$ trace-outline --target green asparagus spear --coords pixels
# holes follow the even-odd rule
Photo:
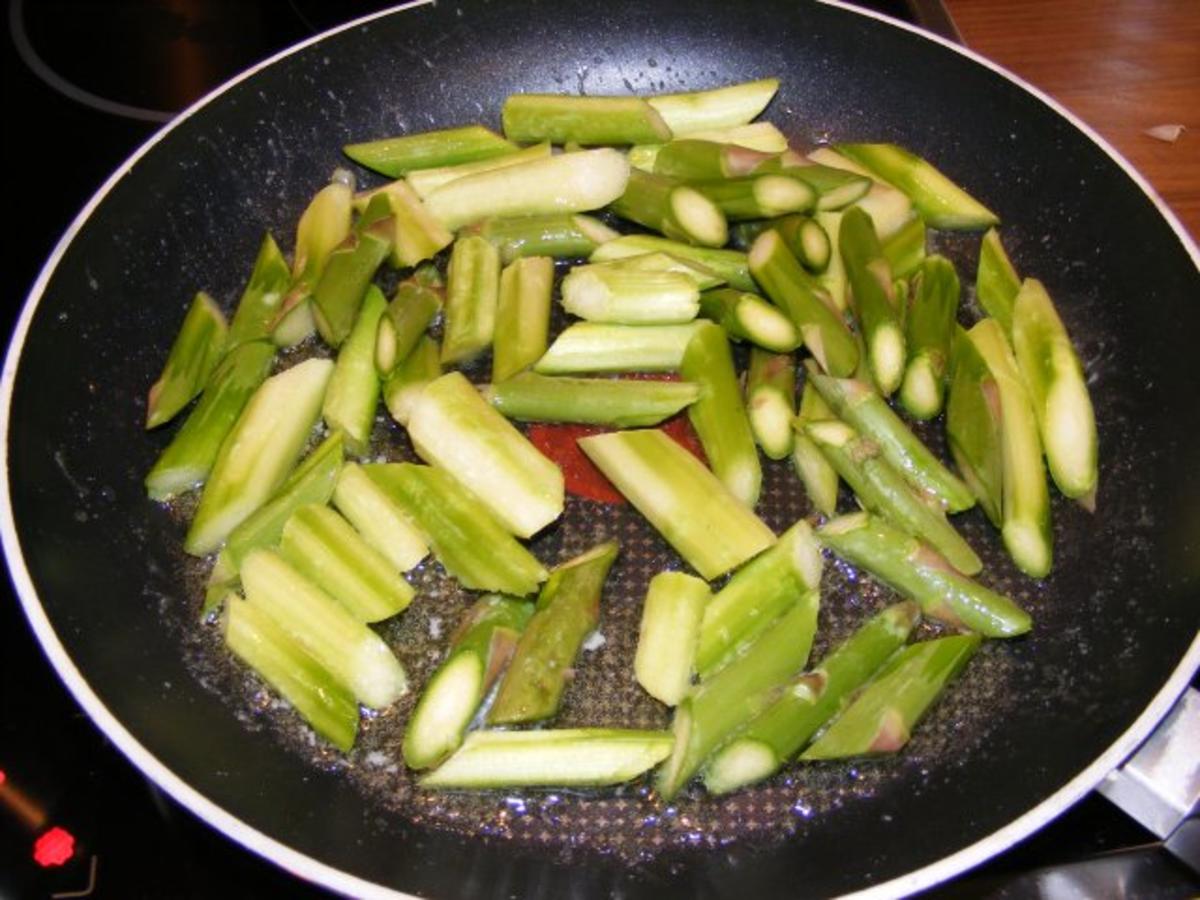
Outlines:
[[[832,307],[844,315],[849,309],[848,284],[838,242],[843,213],[839,211],[818,211],[813,217],[826,233],[830,243],[830,254],[827,266],[817,277],[817,283],[829,300]]]
[[[773,155],[779,154],[788,149],[788,138],[772,123],[765,121],[759,121],[743,124],[722,126],[693,131],[688,131],[686,139],[731,144]]]
[[[507,96],[502,109],[503,132],[510,140],[520,143],[547,141],[556,144],[574,142],[580,145],[620,145],[650,143],[670,140],[671,132],[657,111],[642,98],[631,96],[579,96],[544,94],[515,94]]]
[[[346,436],[346,450],[353,455],[361,456],[367,453],[380,392],[380,384],[375,362],[376,339],[380,321],[387,311],[387,301],[376,286],[370,285],[367,290],[356,322],[340,349],[325,395],[322,414],[328,428],[342,430]]]
[[[365,295],[375,273],[391,251],[392,218],[389,214],[390,208],[385,196],[377,203],[373,202],[360,220],[358,229],[345,242],[330,254],[313,292],[312,309],[317,328],[324,340],[332,346],[339,347],[350,333],[357,318]]]
[[[925,614],[955,627],[969,629],[988,637],[1011,637],[1027,632],[1031,626],[1031,618],[1011,600],[960,574],[936,551],[878,517],[860,512],[834,519],[818,530],[818,538],[839,556],[875,576],[908,598],[919,603]]]
[[[1093,409],[1081,363],[1052,301],[1041,282],[1026,278],[1013,304],[1012,323],[1012,340],[1019,371],[1029,392],[1051,475],[1063,495],[1077,499],[1094,495],[1098,479],[1096,426]]]
[[[353,193],[352,178],[342,178],[340,172],[335,172],[334,179],[313,197],[298,221],[292,269],[292,281],[271,325],[272,338],[278,346],[293,346],[312,334],[316,326],[313,314],[311,297],[319,281],[331,254],[349,239],[351,232]]]
[[[775,621],[806,593],[818,591],[823,565],[820,550],[807,523],[801,519],[781,536],[777,542],[737,571],[705,608],[696,652],[695,667],[701,679],[706,679],[738,657],[766,631],[773,627]]]
[[[886,460],[905,476],[914,488],[935,499],[941,507],[954,513],[974,506],[974,498],[967,486],[943,465],[876,392],[862,382],[852,379],[835,379],[820,373],[810,363],[807,377],[836,415],[875,443]]]
[[[901,310],[895,294],[892,273],[882,250],[870,217],[860,209],[852,208],[843,215],[838,241],[857,316],[867,348],[867,356],[874,382],[884,396],[890,396],[899,386],[905,369],[906,347]]]
[[[601,262],[653,252],[662,252],[703,266],[728,283],[730,287],[745,291],[753,291],[757,288],[749,272],[746,254],[739,251],[696,246],[648,234],[621,235],[594,250],[590,258],[590,262]]]
[[[776,772],[804,746],[824,723],[839,712],[853,692],[868,680],[907,639],[920,617],[916,604],[904,602],[889,607],[874,616],[822,661],[819,667],[796,677],[782,688],[772,703],[714,756],[704,773],[704,783],[710,793],[720,795],[761,780]]]
[[[536,611],[523,632],[487,717],[489,725],[508,725],[546,720],[557,712],[572,667],[584,640],[599,623],[599,607],[604,581],[618,551],[617,543],[610,540],[553,569],[539,594]]]
[[[640,270],[608,264],[594,264],[576,267],[564,278],[561,286],[563,307],[569,312],[589,321],[631,325],[675,324],[689,322],[696,317],[699,310],[699,291],[691,278],[677,272]]]
[[[344,752],[351,750],[357,733],[359,710],[353,694],[264,611],[235,595],[230,595],[224,602],[224,638],[231,651],[256,671],[295,708],[314,730]]]
[[[635,675],[640,685],[652,696],[672,707],[682,700],[689,688],[701,620],[711,595],[708,585],[702,580],[681,572],[662,572],[652,578],[644,602],[634,666]]]
[[[713,248],[721,247],[728,238],[727,219],[715,204],[695,189],[667,176],[652,174],[633,169],[630,173],[623,193],[609,205],[616,215],[659,232],[670,239]]]
[[[199,401],[144,479],[148,494],[154,500],[165,500],[202,484],[209,474],[224,440],[251,396],[267,376],[275,353],[274,345],[265,341],[253,341],[236,346],[222,361],[212,375]]]
[[[916,214],[915,206],[907,194],[888,183],[875,173],[828,147],[820,147],[807,155],[810,161],[833,168],[839,169],[872,179],[872,183],[867,192],[851,204],[870,215],[880,241],[886,241],[901,230]]]
[[[744,505],[702,463],[660,430],[638,430],[608,433],[581,438],[577,442],[584,452],[700,575],[709,581],[740,565],[775,542],[775,534]]]
[[[502,261],[506,266],[521,257],[546,256],[557,258],[572,258],[587,257],[608,241],[616,239],[619,234],[594,217],[582,214],[552,213],[551,214],[505,218],[489,218],[468,229],[488,240],[499,249]]]
[[[840,317],[822,297],[820,289],[787,248],[779,233],[770,229],[756,239],[748,257],[751,271],[767,295],[787,313],[799,330],[805,344],[824,370],[838,377],[844,377],[852,373],[857,365],[859,354],[852,335]]]
[[[558,466],[539,452],[512,424],[486,402],[472,384],[459,372],[450,372],[428,385],[418,398],[408,424],[409,435],[419,456],[443,469],[477,497],[505,528],[518,536],[529,537],[561,515],[564,502],[564,479]]]
[[[697,324],[680,366],[681,377],[700,386],[700,397],[688,407],[688,417],[699,438],[713,472],[735,497],[752,509],[756,505],[761,489],[762,473],[754,438],[728,341],[722,328],[714,323],[703,320]]]
[[[494,216],[509,217],[590,211],[603,207],[622,195],[631,171],[628,162],[622,154],[610,147],[531,160],[521,164],[462,177],[436,188],[426,199],[426,206],[448,229],[453,229]]]
[[[750,122],[763,111],[778,90],[779,82],[777,78],[765,78],[759,80],[721,87],[716,89],[648,97],[648,103],[658,111],[674,135],[679,136],[705,129],[732,127]]]
[[[544,355],[534,366],[534,372],[549,375],[576,373],[633,372],[669,372],[678,370],[696,327],[694,323],[652,326],[631,326],[584,322],[572,325],[561,332]]]
[[[729,143],[688,138],[674,140],[663,145],[656,154],[652,171],[658,174],[686,181],[735,178],[749,174],[765,161],[776,156],[772,153],[765,153]]]
[[[750,176],[712,180],[694,180],[687,183],[715,203],[729,221],[757,220],[811,210],[816,203],[816,193],[807,183],[781,175],[761,174]]]
[[[410,172],[405,176],[405,180],[415,193],[424,201],[435,189],[460,178],[524,163],[532,160],[545,158],[551,155],[551,146],[549,142],[542,142],[504,155],[455,165],[432,168],[426,168]]]
[[[823,272],[829,267],[832,250],[830,238],[821,224],[816,220],[807,216],[796,214],[773,220],[770,225],[781,234],[790,249],[802,265],[810,271],[818,274]]]
[[[202,556],[216,549],[234,528],[272,496],[287,477],[306,442],[319,415],[324,394],[334,365],[329,360],[310,359],[267,379],[251,398],[221,447],[185,540],[184,549],[192,555]]]
[[[410,769],[424,769],[437,765],[460,747],[467,728],[491,688],[512,657],[519,637],[533,612],[533,604],[493,593],[482,598],[473,605],[453,635],[447,657],[431,677],[408,723],[403,740],[403,758]]]
[[[918,216],[910,219],[897,231],[881,244],[882,251],[890,266],[894,276],[902,278],[912,275],[918,268],[926,256],[926,228],[924,220]]]
[[[397,366],[409,356],[441,308],[441,298],[437,292],[411,279],[400,284],[388,305],[386,315],[380,319],[375,349],[375,363],[380,376],[385,378],[393,373]]]
[[[532,366],[546,352],[551,308],[551,297],[554,280],[554,266],[551,257],[536,256],[517,259],[506,267],[501,274],[493,340],[492,378],[496,381],[505,380]]]
[[[251,275],[240,299],[230,325],[226,340],[226,353],[245,342],[270,338],[277,315],[291,282],[291,274],[283,255],[270,233],[266,233],[261,243]]]
[[[448,573],[468,589],[500,592],[521,597],[531,594],[547,576],[546,570],[525,548],[512,537],[479,500],[442,469],[412,464],[371,464],[362,468],[414,522]]]
[[[659,772],[657,786],[664,800],[670,801],[716,750],[742,726],[763,711],[769,704],[779,686],[806,664],[815,631],[819,602],[817,592],[811,591],[797,601],[743,654],[701,685],[676,708],[673,722],[674,744],[670,758]]]
[[[526,372],[483,388],[483,397],[506,417],[520,421],[563,422],[602,425],[625,428],[655,425],[696,401],[700,394],[700,386],[687,382],[622,379],[592,379],[561,377],[548,377]]]
[[[915,276],[906,319],[906,339],[909,357],[900,391],[900,402],[913,418],[924,421],[941,413],[945,395],[947,371],[955,332],[960,286],[953,264],[942,256],[936,255],[923,260]]]
[[[1021,280],[1003,247],[998,232],[991,227],[984,235],[981,243],[976,282],[976,298],[988,315],[998,320],[1006,333],[1011,333],[1013,304],[1021,286]]]
[[[279,552],[294,568],[344,606],[355,618],[365,622],[378,622],[402,612],[412,601],[414,590],[396,571],[387,559],[365,541],[351,525],[336,512],[323,505],[313,504],[299,508],[284,525]]]
[[[603,270],[612,269],[635,272],[666,272],[686,276],[699,292],[720,287],[725,284],[725,279],[698,262],[663,251],[655,251],[621,257],[610,261],[592,263],[574,267],[586,269],[595,267]]]
[[[443,364],[456,363],[469,359],[491,345],[493,340],[501,270],[498,252],[492,244],[479,236],[460,237],[454,244],[449,265],[449,278],[441,358]]]
[[[750,424],[755,440],[769,458],[778,460],[787,457],[794,443],[792,424],[795,414],[795,362],[790,354],[774,354],[751,347],[749,367],[746,378],[746,403]]]
[[[1052,563],[1052,539],[1049,499],[1035,412],[1006,336],[997,320],[988,318],[978,323],[966,333],[990,372],[999,399],[1002,472],[1002,534],[1006,548],[1020,569],[1031,577],[1040,578],[1049,573]]]
[[[835,146],[838,152],[865,167],[908,195],[927,223],[935,228],[953,230],[981,230],[998,224],[998,218],[925,160],[894,144],[840,144]]]
[[[651,769],[670,754],[671,736],[665,732],[588,728],[526,731],[479,731],[468,734],[462,747],[439,768],[419,781],[422,788],[473,789],[527,787],[599,787],[626,782]]]
[[[146,429],[152,429],[170,420],[204,389],[225,351],[227,327],[223,313],[210,296],[202,291],[195,295],[160,376],[150,389],[147,402]]]
[[[878,444],[861,436],[850,426],[838,421],[808,422],[805,427],[806,433],[817,445],[842,478],[848,483],[865,508],[889,519],[914,536],[924,539],[938,550],[960,571],[969,575],[975,574],[983,568],[981,560],[946,519],[944,513],[917,495],[901,473],[885,459]]]
[[[965,482],[973,492],[990,521],[998,528],[1002,526],[1003,443],[1001,436],[1001,409],[999,391],[992,373],[965,331],[959,328],[953,341],[952,376],[946,407],[946,431],[951,454]]]
[[[346,155],[359,164],[396,179],[412,170],[447,166],[504,156],[513,153],[518,149],[516,145],[482,126],[467,126],[394,137],[347,145],[343,149]]]
[[[791,163],[787,158],[788,153],[780,158],[778,168],[769,163],[759,168],[760,172],[776,171],[807,183],[817,193],[816,210],[839,210],[861,199],[869,190],[872,183],[869,178],[844,170],[801,159]]]
[[[407,425],[417,398],[426,386],[441,375],[440,352],[437,342],[427,335],[423,335],[412,351],[395,369],[383,386],[384,402],[394,420],[402,425]]]
[[[786,314],[757,294],[732,288],[703,291],[700,296],[700,315],[715,322],[723,327],[730,338],[740,341],[747,341],[766,350],[782,353],[796,349],[800,343],[799,331]]]
[[[943,689],[962,669],[974,654],[980,642],[978,634],[951,636],[915,644],[898,651],[871,683],[800,758],[807,760],[830,759],[897,752],[908,742],[913,729]]]
[[[836,510],[839,479],[837,472],[809,436],[805,428],[806,423],[836,418],[810,380],[806,379],[802,392],[799,413],[793,423],[794,439],[792,454],[793,465],[804,486],[807,495],[816,510],[824,516],[832,516]]]
[[[392,265],[398,268],[410,267],[433,257],[452,242],[453,236],[425,207],[421,199],[404,180],[389,183],[376,191],[371,197],[381,194],[386,196],[391,211],[393,224],[391,233],[392,245],[390,257]]]
[[[339,471],[332,497],[333,505],[355,528],[367,543],[384,556],[398,572],[406,572],[413,568],[427,556],[429,549],[423,536],[404,509],[398,504],[355,463],[347,463]]]

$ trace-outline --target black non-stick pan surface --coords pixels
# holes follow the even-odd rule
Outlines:
[[[1194,349],[1200,339],[1200,285],[1194,248],[1113,155],[1035,95],[978,61],[912,32],[838,8],[800,3],[590,3],[586,1],[424,5],[358,23],[273,61],[190,111],[133,159],[79,218],[36,283],[4,368],[7,462],[4,541],[14,579],[35,629],[69,688],[132,761],[210,823],[300,875],[356,895],[387,889],[425,896],[720,897],[825,895],[877,886],[893,894],[933,883],[1000,851],[1064,809],[1132,749],[1183,686],[1200,655],[1200,383]],[[229,664],[194,615],[202,567],[183,559],[180,514],[146,501],[140,480],[169,436],[142,434],[143,401],[191,296],[201,286],[231,305],[265,229],[287,241],[306,201],[340,163],[343,142],[482,120],[495,126],[501,101],[510,91],[655,92],[707,87],[772,74],[783,84],[767,114],[802,148],[824,140],[894,140],[930,158],[998,212],[1017,268],[1046,282],[1083,356],[1096,403],[1101,444],[1101,486],[1095,515],[1055,499],[1055,570],[1043,583],[1016,574],[978,511],[958,520],[986,558],[985,580],[1017,597],[1037,623],[1026,639],[989,643],[898,759],[800,768],[720,802],[693,791],[668,808],[639,785],[614,793],[457,796],[432,800],[413,790],[394,743],[408,705],[368,721],[357,750],[345,759],[308,742],[295,719]],[[534,545],[550,564],[607,536],[622,540],[622,557],[605,592],[601,645],[586,653],[564,709],[563,723],[665,726],[667,711],[637,693],[629,666],[640,595],[653,572],[680,563],[630,510],[572,498],[565,518]],[[465,599],[430,565],[416,574],[421,599],[386,633],[419,686]],[[819,652],[889,597],[833,564],[827,574]],[[763,516],[779,530],[809,510],[786,466],[768,467]],[[971,284],[978,238],[936,238]],[[408,453],[402,437],[382,423],[392,454]],[[964,320],[977,315],[968,287]]]

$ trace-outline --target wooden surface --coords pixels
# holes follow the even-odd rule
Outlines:
[[[1112,143],[1152,184],[1196,240],[1200,240],[1200,0],[943,0],[966,45],[999,63],[1055,98]],[[1148,128],[1177,123],[1186,129],[1173,144],[1146,135]]]

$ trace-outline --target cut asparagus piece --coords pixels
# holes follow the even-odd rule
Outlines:
[[[387,314],[379,322],[379,332],[375,347],[375,359],[376,367],[382,377],[390,376],[401,362],[407,359],[441,308],[441,299],[437,291],[410,280],[401,283],[387,307]]]
[[[636,234],[621,236],[605,243],[594,251],[590,258],[590,262],[601,262],[653,252],[664,252],[676,257],[701,265],[728,283],[730,287],[745,291],[757,290],[749,271],[746,254],[735,250],[699,247],[653,235]]]
[[[292,269],[292,282],[272,325],[272,336],[278,346],[293,346],[313,332],[316,326],[313,318],[311,298],[331,254],[351,236],[353,186],[335,173],[335,179],[315,195],[300,218],[297,227]]]
[[[492,515],[478,500],[447,473],[439,469],[413,464],[373,464],[363,467],[365,471],[414,522],[448,573],[468,589],[501,592],[520,597],[530,595],[547,576],[546,570]]]
[[[664,800],[670,801],[716,750],[740,728],[766,708],[781,684],[803,668],[807,660],[816,626],[819,603],[817,592],[811,591],[800,598],[743,654],[701,685],[676,708],[673,724],[674,744],[670,758],[658,774],[657,787]]]
[[[704,783],[710,793],[720,795],[761,780],[776,772],[806,744],[825,722],[838,713],[850,696],[862,685],[904,644],[920,617],[916,605],[905,601],[889,607],[874,616],[824,659],[818,668],[797,677],[785,685],[771,704],[714,757],[704,772]]]
[[[1096,427],[1094,413],[1082,366],[1054,304],[1041,282],[1026,278],[1013,304],[1012,340],[1019,371],[1028,390],[1036,417],[1050,473],[1059,489],[1067,497],[1078,499],[1094,494],[1098,480]]]
[[[215,550],[234,528],[272,496],[288,476],[305,444],[319,415],[324,394],[334,365],[329,360],[310,359],[267,379],[251,398],[221,447],[185,540],[184,549],[192,555],[203,556]]]
[[[852,204],[870,215],[874,223],[879,239],[884,242],[904,227],[916,213],[912,201],[905,193],[883,180],[880,176],[828,147],[821,147],[808,154],[808,160],[822,165],[847,171],[874,180],[867,192]]]
[[[572,325],[562,331],[534,367],[537,373],[552,375],[574,373],[664,372],[677,371],[682,363],[685,352],[696,327],[694,323],[653,326],[631,326],[584,322]]]
[[[742,221],[776,217],[809,210],[815,206],[816,192],[804,182],[781,175],[762,174],[737,178],[730,178],[715,180],[694,180],[687,183],[715,203],[729,221]]]
[[[580,269],[617,270],[637,272],[667,272],[686,276],[699,292],[719,287],[725,284],[725,280],[711,270],[699,263],[662,251],[656,251],[623,257],[609,261],[592,263],[582,266],[576,266],[573,271]]]
[[[263,610],[232,594],[224,603],[224,638],[230,650],[252,668],[290,703],[317,733],[346,753],[352,748],[357,732],[359,710],[353,694]]]
[[[493,343],[501,268],[498,251],[491,243],[478,236],[460,237],[454,244],[449,265],[449,275],[441,356],[442,364],[456,363],[472,358]]]
[[[1011,333],[1013,304],[1021,286],[1021,281],[1002,244],[998,232],[993,227],[985,233],[981,243],[976,281],[976,298],[988,315],[998,320],[1006,333]]]
[[[829,759],[897,752],[907,743],[914,728],[944,688],[970,660],[981,642],[977,634],[951,636],[913,644],[897,652],[870,684],[800,758],[806,760]]]
[[[297,295],[290,290],[284,302],[287,311],[281,312],[271,332],[271,338],[277,347],[288,348],[298,345],[316,332],[316,322],[313,312],[313,303],[311,297],[306,294],[294,303]]]
[[[700,679],[705,680],[740,656],[768,630],[774,627],[774,623],[804,595],[818,590],[823,566],[820,550],[809,525],[801,519],[781,536],[777,542],[737,571],[705,608],[696,652],[695,667]]]
[[[714,179],[727,179],[750,174],[762,163],[775,157],[775,153],[766,153],[750,149],[736,144],[692,138],[672,140],[660,147],[655,156],[652,172],[687,181]]]
[[[765,121],[758,121],[745,124],[724,126],[688,132],[686,139],[709,141],[726,144],[731,144],[770,154],[778,154],[788,149],[788,138],[772,123]]]
[[[946,431],[951,454],[966,483],[975,495],[988,518],[998,528],[1002,527],[1003,442],[1001,436],[1001,409],[999,393],[994,377],[973,343],[960,327],[953,343],[952,376],[946,407]]]
[[[487,717],[489,725],[508,725],[540,721],[550,718],[557,712],[576,658],[585,639],[597,627],[601,595],[605,579],[618,553],[617,543],[610,540],[553,569],[539,594],[536,611],[523,632]]]
[[[956,513],[974,506],[974,497],[966,485],[941,463],[878,394],[867,385],[854,379],[835,379],[820,373],[810,364],[808,370],[808,378],[835,414],[876,445],[884,458],[904,476],[914,488],[936,500],[940,507]]]
[[[434,190],[426,199],[426,206],[447,228],[454,229],[492,216],[508,217],[588,211],[601,208],[621,196],[629,179],[630,167],[624,155],[610,147],[536,159],[517,165],[467,176],[452,181]]]
[[[801,215],[789,215],[774,221],[771,226],[781,234],[790,249],[802,265],[810,271],[820,274],[829,267],[832,250],[830,238],[821,224],[814,219]]]
[[[279,552],[294,568],[344,606],[356,619],[366,622],[378,622],[402,612],[411,602],[415,591],[395,570],[389,561],[365,541],[352,526],[336,512],[326,506],[314,504],[299,508],[284,526]]]
[[[432,675],[408,723],[403,740],[403,754],[406,765],[413,769],[425,769],[439,764],[460,746],[467,728],[494,683],[510,660],[520,635],[533,612],[533,604],[501,595],[488,595],[476,602],[456,630],[446,659]]]
[[[312,310],[317,328],[324,340],[332,346],[339,347],[350,333],[357,318],[366,292],[375,273],[391,251],[392,239],[384,233],[391,231],[391,218],[384,214],[388,209],[386,199],[381,199],[381,203],[368,209],[363,218],[374,215],[380,217],[348,238],[346,242],[329,255],[312,297]]]
[[[429,551],[426,541],[404,509],[398,504],[355,463],[347,463],[338,474],[332,497],[333,504],[357,530],[366,542],[385,557],[397,571],[406,572],[413,568],[425,558]]]
[[[775,542],[775,535],[753,512],[745,507],[697,458],[659,430],[613,432],[581,438],[578,443],[585,453],[699,574],[709,581],[740,565]]]
[[[769,162],[758,171],[776,171],[806,183],[817,192],[816,210],[839,210],[861,199],[869,191],[872,184],[871,179],[846,170],[800,160],[790,164],[786,154],[779,159],[778,168]]]
[[[978,323],[966,333],[990,372],[999,400],[1002,473],[1001,530],[1005,545],[1014,561],[1022,571],[1034,578],[1045,577],[1052,565],[1052,538],[1049,497],[1035,412],[1006,336],[997,320],[988,318]]]
[[[479,124],[461,127],[406,135],[347,145],[343,149],[344,153],[359,164],[396,179],[412,170],[449,166],[508,155],[517,151],[516,145]]]
[[[643,99],[635,96],[578,96],[547,94],[512,94],[507,97],[502,107],[502,121],[504,133],[510,140],[521,143],[548,141],[555,144],[576,143],[580,145],[620,145],[652,143],[671,139],[671,131],[657,111]]]
[[[894,276],[901,278],[907,277],[917,270],[926,256],[926,226],[924,220],[918,216],[910,219],[898,230],[882,243],[882,251],[890,266]]]
[[[519,258],[507,266],[501,274],[493,340],[492,378],[496,381],[505,380],[528,368],[544,355],[547,348],[552,292],[554,281],[554,263],[549,256]]]
[[[416,170],[407,174],[405,180],[412,189],[421,199],[425,199],[437,188],[463,177],[521,164],[532,160],[545,158],[551,155],[551,146],[549,142],[542,142],[501,156],[449,166]]]
[[[768,296],[787,313],[799,330],[804,343],[826,372],[839,377],[850,375],[858,364],[859,352],[852,335],[844,322],[820,294],[821,290],[788,249],[779,233],[770,229],[757,238],[748,256],[751,272]]]
[[[825,270],[818,276],[817,283],[825,293],[834,309],[843,314],[847,312],[849,306],[848,287],[845,270],[838,244],[838,235],[841,225],[843,212],[819,211],[813,217],[824,230],[830,241],[830,258]]]
[[[211,297],[202,291],[195,295],[169,353],[162,373],[149,390],[145,428],[152,429],[170,420],[203,390],[221,359],[226,343],[227,327],[223,313]]]
[[[859,208],[852,208],[843,215],[838,239],[839,247],[853,298],[853,303],[867,349],[867,357],[874,382],[884,396],[890,396],[900,385],[904,372],[906,357],[906,345],[901,310],[895,292],[892,272],[884,256],[870,216]]]
[[[241,575],[247,601],[275,621],[339,681],[347,686],[362,704],[377,709],[385,708],[407,692],[407,680],[403,667],[385,642],[366,625],[356,619],[346,609],[301,575],[277,554],[269,550],[259,549],[251,552],[243,561]]]
[[[941,509],[936,509],[916,494],[900,472],[888,462],[875,442],[861,436],[851,426],[835,421],[806,423],[805,432],[817,445],[842,478],[847,482],[865,508],[889,519],[909,533],[930,543],[960,571],[969,575],[978,573],[982,567],[981,560],[947,520]]]
[[[648,103],[658,111],[674,135],[679,136],[705,129],[724,128],[749,123],[765,109],[778,90],[779,82],[777,78],[765,78],[759,80],[731,85],[715,89],[647,97]]]
[[[575,267],[564,279],[561,286],[563,306],[567,311],[588,321],[632,325],[674,324],[688,322],[695,318],[699,310],[699,291],[690,277],[676,272],[640,270],[608,264]]]
[[[688,407],[688,416],[714,473],[731,494],[752,510],[756,504],[761,490],[762,473],[754,438],[728,341],[722,328],[708,320],[697,324],[680,366],[681,377],[700,386],[700,397]]]
[[[629,781],[652,768],[670,754],[672,737],[665,732],[589,728],[527,731],[478,731],[467,735],[462,747],[440,767],[420,780],[421,787],[443,789],[475,789],[521,787],[600,787]]]
[[[750,350],[750,361],[746,379],[746,403],[750,424],[755,440],[769,458],[778,460],[786,457],[791,452],[794,441],[792,424],[795,416],[795,362],[790,354],[773,354],[755,347]]]
[[[581,423],[626,428],[656,425],[696,401],[700,394],[700,386],[688,382],[622,379],[592,379],[542,376],[532,373],[522,373],[505,381],[489,385],[482,390],[484,398],[508,418],[520,421]]]
[[[390,414],[396,422],[406,426],[411,416],[412,409],[417,399],[426,386],[441,375],[440,352],[437,342],[427,335],[423,335],[406,359],[398,365],[383,387],[384,400]]]
[[[261,243],[251,275],[239,301],[228,331],[226,342],[226,352],[246,342],[270,338],[280,308],[291,282],[291,274],[283,255],[271,234],[267,233]]]
[[[630,172],[624,192],[609,205],[616,215],[659,232],[667,238],[706,247],[717,248],[724,244],[728,237],[727,219],[716,205],[697,190],[669,177],[647,173],[635,169]]]
[[[380,393],[380,384],[375,362],[376,341],[380,321],[387,311],[387,301],[376,286],[371,285],[367,290],[356,322],[340,349],[324,398],[322,414],[329,429],[341,429],[346,437],[346,451],[359,456],[367,453]]]
[[[165,500],[201,485],[209,474],[223,442],[253,393],[267,376],[275,353],[274,345],[264,340],[240,344],[228,354],[213,373],[199,401],[144,479],[150,499]]]
[[[407,427],[416,452],[428,462],[438,465],[476,496],[506,529],[519,536],[529,537],[560,516],[564,502],[564,482],[561,470],[534,447],[519,431],[485,401],[473,385],[459,372],[450,372],[428,385],[417,399]]]
[[[952,263],[942,256],[936,255],[923,260],[915,276],[906,319],[906,339],[909,357],[900,391],[900,402],[913,418],[924,421],[940,414],[944,401],[947,373],[955,331],[960,292],[959,280]]]
[[[652,696],[669,706],[674,706],[683,699],[689,689],[700,624],[711,594],[707,584],[698,578],[679,572],[661,572],[651,579],[644,603],[634,664],[635,676],[642,687]]]
[[[608,241],[616,239],[619,235],[598,219],[588,215],[565,213],[553,213],[542,215],[486,219],[469,229],[496,246],[500,253],[502,262],[506,265],[521,257],[546,256],[557,258],[579,258],[588,256]]]
[[[405,181],[395,181],[378,189],[372,196],[385,195],[389,205],[393,223],[391,234],[392,244],[390,258],[392,264],[399,268],[410,267],[433,257],[452,242],[453,236],[425,207],[421,199]]]
[[[792,453],[793,465],[804,486],[807,495],[816,510],[824,516],[832,516],[836,510],[839,480],[837,472],[808,435],[805,427],[808,422],[822,421],[835,417],[810,380],[806,380],[802,391],[799,413],[793,424],[794,442]]]
[[[907,194],[927,223],[935,228],[953,230],[981,230],[998,224],[999,220],[993,213],[969,195],[927,161],[896,145],[880,143],[876,144],[836,144],[837,152],[868,169]]]
[[[700,315],[721,325],[731,339],[749,342],[766,350],[783,353],[796,349],[800,343],[799,331],[787,315],[757,294],[732,288],[704,291],[700,296]]]
[[[1031,626],[1030,617],[1011,600],[960,574],[936,551],[878,517],[861,512],[834,519],[818,530],[818,538],[840,557],[865,570],[919,605],[925,614],[957,628],[968,629],[993,638],[1013,637],[1027,632]]]

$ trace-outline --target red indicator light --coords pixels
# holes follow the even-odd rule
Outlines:
[[[3,785],[6,781],[6,776],[4,771],[0,769],[0,785]]]
[[[75,847],[75,838],[71,833],[60,827],[55,826],[42,834],[37,840],[34,846],[33,857],[36,863],[43,867],[52,867],[64,864],[74,855]]]

